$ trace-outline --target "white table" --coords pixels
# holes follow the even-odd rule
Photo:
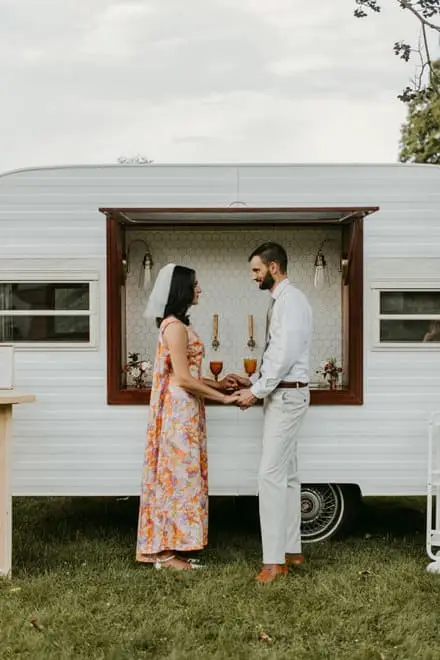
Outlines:
[[[13,390],[1,390],[0,393],[0,576],[10,577],[12,564],[12,500],[11,487],[10,464],[12,433],[12,413],[14,404],[29,403],[35,401],[35,395],[21,394]]]

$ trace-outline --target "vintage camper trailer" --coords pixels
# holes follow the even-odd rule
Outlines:
[[[206,344],[206,373],[211,361],[222,362],[223,372],[243,372],[243,358],[261,355],[267,298],[251,281],[246,258],[261,241],[275,239],[285,245],[290,258],[289,276],[308,295],[314,310],[311,408],[301,436],[301,471],[303,482],[303,535],[306,542],[329,537],[341,527],[358,495],[413,495],[426,493],[427,424],[430,413],[439,407],[440,387],[440,176],[439,167],[420,165],[154,165],[139,166],[115,165],[35,168],[0,175],[0,342],[14,346],[16,388],[36,395],[36,403],[15,409],[12,486],[14,495],[134,495],[138,494],[149,393],[148,382],[134,384],[122,370],[132,352],[144,360],[153,356],[157,330],[142,318],[148,291],[148,277],[169,260],[195,267],[204,293],[191,317]],[[262,416],[261,406],[242,412],[237,407],[208,406],[210,492],[217,495],[256,495]],[[344,368],[338,387],[331,388],[318,372],[322,363],[331,356]]]

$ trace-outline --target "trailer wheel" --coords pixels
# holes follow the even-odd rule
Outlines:
[[[301,491],[301,538],[303,543],[310,543],[324,541],[346,529],[348,522],[352,522],[355,514],[358,509],[357,505],[360,500],[360,490],[355,486],[342,486],[335,484],[303,484]]]

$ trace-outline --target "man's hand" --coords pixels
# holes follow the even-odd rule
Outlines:
[[[228,374],[228,378],[234,379],[237,384],[237,387],[242,388],[249,388],[251,385],[251,380],[247,377],[236,374]]]
[[[246,409],[250,407],[257,402],[258,399],[252,393],[249,389],[242,389],[238,394],[237,404],[242,410]]]
[[[234,391],[239,389],[239,385],[238,381],[234,375],[232,374],[228,374],[223,378],[218,381],[218,385],[219,389],[228,391],[232,390]]]
[[[225,377],[218,381],[219,388],[225,390],[237,390],[241,388],[250,388],[251,382],[248,378],[235,374],[227,374]]]

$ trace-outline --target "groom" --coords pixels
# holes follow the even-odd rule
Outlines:
[[[287,574],[287,564],[302,564],[300,527],[301,523],[300,486],[297,463],[297,436],[309,405],[309,361],[312,330],[312,312],[306,296],[287,279],[287,255],[282,246],[269,241],[256,249],[249,258],[253,279],[263,291],[269,290],[271,298],[267,316],[265,346],[260,371],[250,379],[233,375],[242,387],[238,404],[243,409],[250,407],[260,399],[264,399],[264,423],[262,452],[258,481],[260,520],[263,551],[263,567],[256,579],[261,583],[269,583],[279,576]]]

